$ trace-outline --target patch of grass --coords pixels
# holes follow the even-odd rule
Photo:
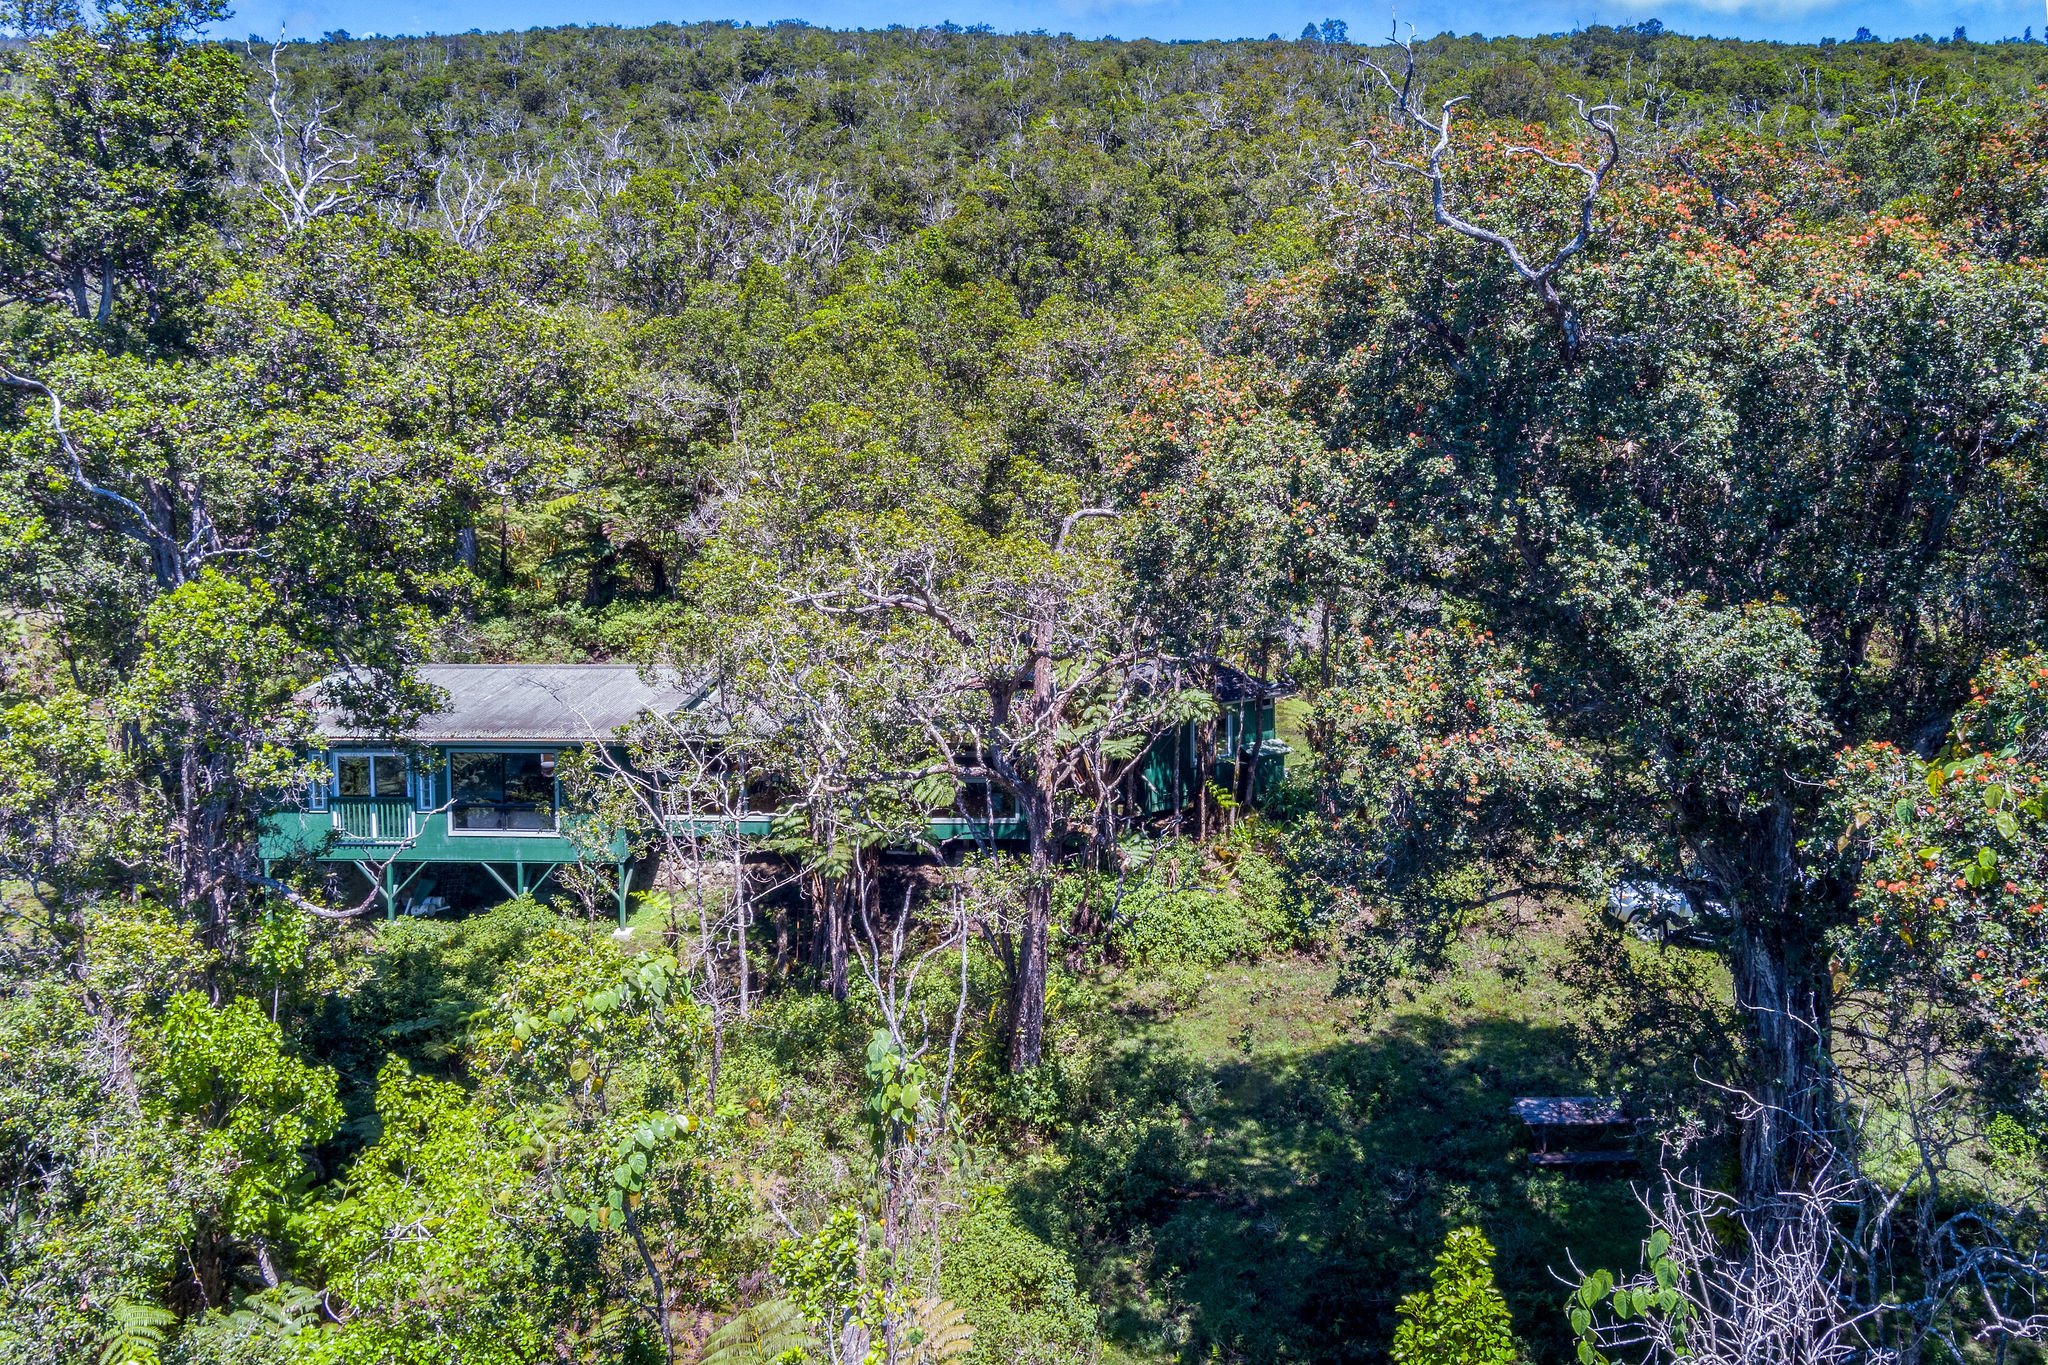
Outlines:
[[[1660,951],[1572,919],[1553,919],[1464,945],[1455,971],[1368,1007],[1337,996],[1338,966],[1311,956],[1289,956],[1213,970],[1192,1006],[1164,1008],[1150,984],[1129,972],[1106,987],[1125,1007],[1097,1013],[1098,1032],[1076,1041],[1097,1063],[1056,1150],[1030,1167],[1009,1187],[1020,1220],[1051,1242],[1072,1246],[1084,1288],[1099,1305],[1110,1360],[1364,1361],[1385,1356],[1400,1295],[1425,1286],[1431,1260],[1449,1228],[1476,1223],[1497,1247],[1496,1271],[1520,1335],[1541,1361],[1569,1358],[1557,1273],[1578,1264],[1634,1267],[1645,1225],[1625,1175],[1592,1176],[1533,1168],[1508,1105],[1518,1094],[1627,1093],[1646,1113],[1666,1112],[1698,1087],[1692,1061],[1717,1046],[1714,1037],[1657,1024],[1656,1011],[1717,1017],[1700,1002],[1726,999],[1726,984],[1704,957]]]
[[[629,906],[623,934],[619,935],[623,949],[629,953],[639,953],[662,947],[670,918],[669,910],[659,901],[635,892],[629,899]]]

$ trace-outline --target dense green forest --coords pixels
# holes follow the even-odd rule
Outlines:
[[[1350,1362],[1997,1362],[2041,1359],[2048,1277],[2048,491],[2048,44],[1951,36],[1793,46],[1600,27],[1553,36],[1356,41],[1335,21],[1284,40],[1157,44],[969,29],[690,25],[225,44],[223,0],[37,0],[0,19],[0,1335],[19,1362]],[[389,915],[370,865],[265,851],[264,829],[327,781],[320,715],[341,714],[400,753],[438,696],[428,665],[599,662],[691,681],[696,710],[641,720],[560,765],[590,860],[440,916]],[[1578,1165],[1537,1160],[1515,1099],[1611,1096],[1630,1116]],[[1011,820],[1004,837],[941,847],[932,821],[979,804]],[[1131,795],[1168,744],[1193,776],[1162,807]],[[1277,710],[1276,739],[1233,728],[1242,696]]]

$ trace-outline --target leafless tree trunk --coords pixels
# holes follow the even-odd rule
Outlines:
[[[709,1071],[710,1103],[715,1105],[727,1029],[734,1017],[746,1018],[751,994],[747,936],[754,899],[761,892],[747,858],[756,838],[748,832],[750,768],[744,748],[745,730],[731,711],[714,707],[672,717],[646,716],[623,745],[594,734],[587,750],[589,772],[572,772],[571,780],[591,786],[598,814],[583,837],[606,843],[621,837],[648,841],[661,852],[672,916],[679,903],[688,910],[692,942],[684,963],[698,981],[714,1037]]]
[[[1558,331],[1560,355],[1567,365],[1576,363],[1586,346],[1579,313],[1558,288],[1557,277],[1563,266],[1592,242],[1599,193],[1619,165],[1621,152],[1614,124],[1598,116],[1617,107],[1604,105],[1589,109],[1574,96],[1580,120],[1602,148],[1602,156],[1594,166],[1555,157],[1535,146],[1508,147],[1509,152],[1536,156],[1550,165],[1577,172],[1585,182],[1576,232],[1541,265],[1532,264],[1513,240],[1452,213],[1445,163],[1450,152],[1453,111],[1465,95],[1444,102],[1434,120],[1422,110],[1419,70],[1411,42],[1389,41],[1404,57],[1403,77],[1398,86],[1384,69],[1369,60],[1365,64],[1396,99],[1391,109],[1396,119],[1423,134],[1428,144],[1420,162],[1386,156],[1372,140],[1363,140],[1374,166],[1418,177],[1429,187],[1434,222],[1496,251],[1531,289]]]
[[[882,1335],[884,1360],[893,1365],[913,1358],[905,1334],[910,1324],[898,1306],[907,1288],[899,1278],[907,1249],[921,1234],[930,1238],[932,1262],[927,1272],[935,1289],[944,1248],[931,1200],[932,1187],[941,1170],[951,1116],[950,1097],[965,1020],[969,985],[967,961],[973,899],[956,879],[948,899],[950,914],[943,927],[918,925],[912,888],[906,887],[900,909],[893,917],[883,914],[877,886],[871,899],[866,870],[858,871],[860,912],[855,953],[880,1006],[884,1029],[898,1057],[919,1063],[933,1048],[931,1021],[920,1012],[912,1018],[912,1003],[918,978],[927,969],[957,958],[958,984],[937,1095],[925,1095],[914,1124],[883,1133],[878,1172],[883,1243],[889,1254]]]
[[[270,85],[266,106],[272,127],[251,140],[258,157],[270,173],[270,181],[256,185],[257,193],[289,230],[296,231],[322,216],[353,211],[363,203],[356,187],[361,178],[360,153],[353,138],[336,130],[326,120],[340,106],[314,97],[303,107],[292,107],[277,65],[282,40],[270,46],[267,63]]]
[[[2041,1215],[2048,1179],[2035,1151],[2015,1152],[1988,1174],[1983,1155],[1997,1144],[1979,1100],[1960,1084],[1975,1049],[1968,1020],[1929,1004],[1936,992],[1896,984],[1886,996],[1856,1000],[1841,1027],[1847,1039],[1840,1067],[1824,1073],[1831,1129],[1815,1131],[1789,1110],[1773,1119],[1810,1162],[1799,1181],[1755,1196],[1723,1194],[1671,1163],[1643,1202],[1654,1230],[1648,1272],[1622,1280],[1589,1329],[1602,1348],[1655,1362],[1702,1362],[1706,1365],[1796,1365],[1851,1361],[1888,1365],[1971,1358],[1970,1345],[2047,1340],[2048,1255]],[[1736,1091],[1747,1134],[1764,1098]],[[1684,1151],[1699,1135],[1682,1131],[1668,1150]]]

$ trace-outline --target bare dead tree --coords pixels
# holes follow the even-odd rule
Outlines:
[[[641,167],[641,160],[627,141],[628,130],[621,126],[610,129],[599,127],[594,134],[594,143],[574,146],[559,159],[553,174],[553,183],[568,190],[567,200],[576,206],[576,216],[589,222],[601,216],[607,202],[622,191]]]
[[[1836,1224],[1858,1302],[1879,1313],[1878,1343],[1907,1365],[1927,1357],[1964,1359],[1966,1341],[2042,1341],[2048,1332],[2040,1298],[2048,1279],[2047,1174],[2027,1140],[1994,1132],[1996,1119],[1966,1080],[1979,1056],[1966,1014],[1924,1004],[1939,992],[1926,982],[1924,990],[1851,996],[1844,1004],[1837,1042],[1832,1109],[1841,1134],[1834,1148],[1835,1167],[1855,1185],[1857,1198],[1836,1209]]]
[[[748,944],[758,900],[792,881],[796,873],[764,873],[750,858],[760,848],[759,820],[751,808],[753,768],[746,706],[728,690],[706,687],[697,704],[671,716],[647,714],[622,735],[593,735],[578,761],[567,769],[570,784],[591,800],[596,816],[578,835],[584,842],[654,852],[662,871],[654,892],[667,914],[665,936],[691,979],[712,1025],[713,1045],[708,1077],[713,1106],[728,1028],[749,1014],[754,993]]]
[[[936,1199],[949,1132],[951,1093],[969,993],[968,955],[973,901],[961,876],[947,886],[949,915],[942,925],[920,924],[914,913],[914,887],[906,887],[899,911],[892,917],[870,913],[868,887],[860,887],[860,934],[854,951],[879,1004],[889,1045],[905,1064],[917,1065],[936,1045],[929,1017],[916,1001],[918,979],[927,971],[957,959],[958,984],[937,1095],[923,1094],[913,1123],[889,1126],[882,1134],[877,1155],[883,1244],[889,1253],[890,1281],[883,1296],[882,1344],[888,1365],[916,1358],[906,1333],[919,1307],[908,1302],[908,1286],[899,1278],[905,1249],[921,1236],[931,1240],[929,1279],[935,1296],[943,1249]]]
[[[465,249],[473,249],[483,240],[490,218],[509,202],[514,187],[529,175],[520,165],[502,171],[459,155],[442,157],[435,163],[434,198],[442,224],[449,237]]]
[[[341,105],[313,95],[304,106],[294,107],[278,69],[278,53],[283,44],[281,39],[270,47],[267,64],[270,86],[266,101],[271,127],[251,140],[257,155],[270,174],[270,180],[256,185],[257,193],[292,232],[322,216],[352,211],[363,204],[356,187],[362,176],[361,153],[354,138],[333,128],[327,120]]]
[[[1070,544],[1077,526],[1113,515],[1108,509],[1084,507],[1064,517],[1038,566],[1021,570],[963,562],[950,548],[930,544],[868,545],[854,540],[843,548],[851,570],[835,565],[830,583],[784,594],[787,605],[845,623],[922,620],[930,629],[894,633],[876,663],[901,682],[883,700],[900,715],[902,728],[922,737],[919,766],[890,775],[901,782],[945,777],[1008,795],[1021,825],[1029,876],[1012,981],[1010,1058],[1013,1069],[1034,1067],[1041,1058],[1054,865],[1071,829],[1087,830],[1093,821],[1073,800],[1089,789],[1113,793],[1119,781],[1085,781],[1090,759],[1113,754],[1096,739],[1115,737],[1119,779],[1155,729],[1208,714],[1207,693],[1182,687],[1177,675],[1189,661],[1165,656],[1102,581],[1097,563]]]
[[[1831,1074],[1834,1127],[1824,1134],[1782,1112],[1819,1173],[1807,1184],[1745,1201],[1714,1189],[1667,1161],[1655,1192],[1640,1196],[1656,1235],[1647,1272],[1619,1281],[1609,1303],[1628,1311],[1601,1314],[1584,1334],[1601,1346],[1650,1361],[1736,1365],[1849,1361],[1891,1365],[1969,1358],[1981,1349],[2048,1340],[2048,1221],[2048,1174],[2028,1139],[2003,1139],[2008,1155],[1985,1160],[2002,1142],[1988,1127],[1992,1117],[1967,1085],[1967,1019],[1927,1004],[1927,993],[1907,991],[1856,1002],[1838,1031],[1849,1043]],[[1684,1131],[1666,1151],[1690,1148],[1698,1134]],[[1734,1091],[1740,1109],[1756,1109],[1756,1097]]]
[[[1847,1295],[1832,1221],[1837,1201],[1854,1194],[1848,1181],[1826,1183],[1781,1197],[1764,1217],[1679,1170],[1669,1170],[1655,1196],[1640,1196],[1652,1225],[1669,1243],[1654,1269],[1616,1284],[1611,1303],[1629,1305],[1629,1314],[1604,1318],[1591,1332],[1603,1350],[1661,1361],[1686,1361],[1704,1365],[1831,1365],[1870,1358],[1868,1331],[1876,1310],[1858,1305]],[[1731,1226],[1742,1229],[1741,1246],[1731,1253],[1725,1234]]]
[[[1602,105],[1590,108],[1573,96],[1578,118],[1603,147],[1596,165],[1556,156],[1537,146],[1509,146],[1509,153],[1533,155],[1552,166],[1577,172],[1586,185],[1578,205],[1576,233],[1540,265],[1533,263],[1513,240],[1451,212],[1446,162],[1451,152],[1454,108],[1470,97],[1460,96],[1443,102],[1434,120],[1422,109],[1413,39],[1403,42],[1397,34],[1388,40],[1404,57],[1403,75],[1398,85],[1384,67],[1368,59],[1364,64],[1395,99],[1390,109],[1396,119],[1424,135],[1426,145],[1420,162],[1388,155],[1371,139],[1362,140],[1375,166],[1417,177],[1429,186],[1433,218],[1438,225],[1496,250],[1531,289],[1559,331],[1561,356],[1568,365],[1578,360],[1585,342],[1579,313],[1556,284],[1560,270],[1595,239],[1595,211],[1601,190],[1621,162],[1621,148],[1614,124],[1598,115],[1620,111],[1618,106]]]

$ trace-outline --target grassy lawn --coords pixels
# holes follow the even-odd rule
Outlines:
[[[1542,1359],[1563,1359],[1567,1345],[1560,1304],[1571,1263],[1633,1267],[1644,1224],[1629,1184],[1643,1172],[1597,1177],[1532,1168],[1509,1102],[1520,1094],[1626,1093],[1648,1112],[1666,1112],[1697,1085],[1691,1061],[1721,1045],[1710,1026],[1673,1023],[1726,996],[1725,982],[1696,955],[1658,950],[1564,917],[1518,927],[1512,937],[1468,941],[1453,974],[1373,1005],[1341,995],[1337,965],[1314,957],[1281,957],[1216,972],[1191,1006],[1172,1010],[1152,983],[1126,977],[1103,987],[1115,1005],[1081,1044],[1101,1057],[1081,1124],[1012,1188],[1024,1219],[1074,1249],[1084,1284],[1102,1308],[1110,1360],[1353,1361],[1383,1357],[1399,1297],[1420,1287],[1447,1229],[1478,1224],[1497,1247],[1496,1271],[1522,1336]]]

